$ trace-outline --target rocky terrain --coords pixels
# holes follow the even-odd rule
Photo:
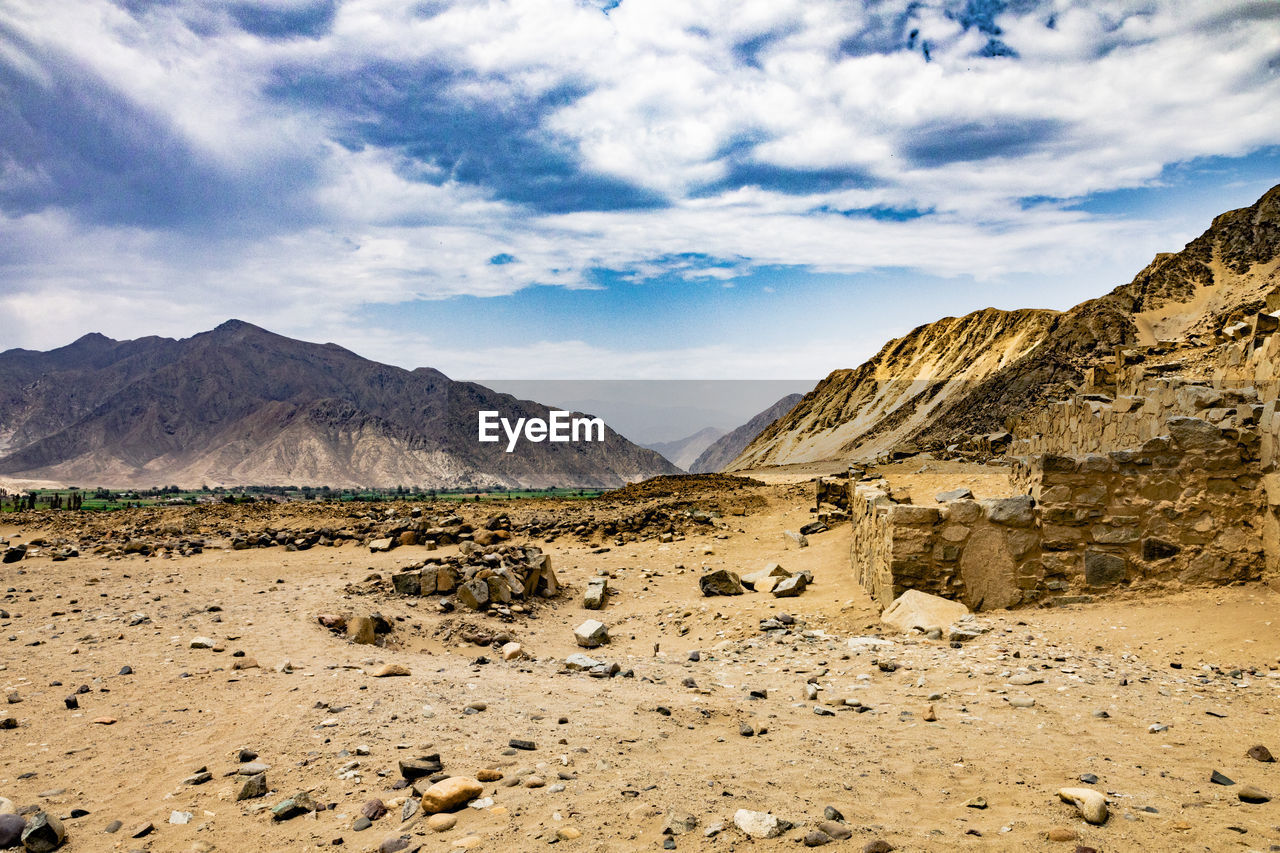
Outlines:
[[[232,321],[183,341],[156,337],[119,342],[94,334],[51,352],[12,350],[0,354],[0,474],[11,480],[32,480],[120,488],[166,485],[327,485],[338,487],[484,488],[610,487],[679,470],[667,460],[607,429],[604,442],[549,443],[522,442],[518,452],[506,453],[506,442],[477,442],[478,411],[495,410],[513,423],[519,418],[548,418],[548,407],[451,379],[428,367],[409,371],[364,359],[333,344],[318,345],[285,338],[239,321]]]
[[[776,403],[754,416],[744,424],[721,436],[706,447],[688,467],[689,472],[697,474],[721,472],[762,432],[773,423],[788,413],[803,397],[799,394],[789,394],[780,399]]]
[[[813,485],[712,477],[656,479],[588,501],[173,507],[96,514],[65,511],[6,515],[0,522],[0,691],[0,814],[0,847],[20,822],[29,849],[194,851],[347,849],[354,850],[747,850],[826,846],[839,850],[1266,850],[1280,844],[1280,774],[1268,751],[1280,748],[1280,635],[1273,629],[1278,595],[1266,585],[1160,592],[1124,590],[1065,606],[974,614],[893,608],[883,614],[849,572],[850,525],[813,509]],[[989,467],[952,462],[882,468],[900,498],[963,485],[979,500],[1005,495],[1007,480]],[[558,580],[473,610],[462,594],[407,588],[404,581],[450,570],[486,581],[515,571],[527,581],[533,548]]]
[[[1035,411],[1083,384],[1085,372],[1111,358],[1117,346],[1175,340],[1191,344],[1205,340],[1264,307],[1266,296],[1280,285],[1280,185],[1249,207],[1225,213],[1180,252],[1160,255],[1130,282],[1065,312],[1036,310],[1008,311],[988,309],[927,324],[890,343],[859,369],[834,371],[786,415],[760,434],[724,471],[852,457],[872,457],[894,449],[940,448],[1004,430],[1006,420]]]
[[[683,471],[692,471],[691,467],[709,447],[724,435],[723,431],[714,427],[707,427],[679,440],[643,445],[662,455]]]

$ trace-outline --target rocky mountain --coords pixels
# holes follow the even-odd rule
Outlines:
[[[335,345],[300,342],[234,320],[182,341],[155,337],[119,342],[94,333],[49,353],[14,349],[0,354],[0,474],[18,478],[54,480],[89,487],[224,484],[367,486],[417,485],[430,488],[513,487],[613,487],[678,470],[658,453],[636,446],[608,428],[603,442],[556,443],[523,441],[509,454],[505,442],[478,442],[478,411],[497,410],[507,419],[548,417],[548,407],[495,392],[474,383],[456,382],[428,367],[410,371],[370,361]]]
[[[682,470],[689,471],[692,464],[707,447],[724,435],[724,431],[714,427],[707,427],[689,436],[674,441],[653,443],[641,445],[657,452]]]
[[[791,394],[782,398],[768,408],[754,416],[746,423],[725,434],[711,444],[696,458],[688,469],[692,473],[719,473],[743,451],[755,437],[777,420],[788,413],[803,397],[799,394]]]
[[[1081,384],[1086,369],[1112,357],[1115,346],[1208,336],[1262,307],[1268,294],[1280,287],[1280,189],[1277,185],[1252,206],[1222,214],[1181,252],[1160,254],[1130,282],[1067,311],[987,309],[926,324],[891,342],[861,367],[831,373],[790,412],[759,435],[725,470],[873,455],[900,446],[935,447],[1001,429],[1009,418],[1043,405]]]

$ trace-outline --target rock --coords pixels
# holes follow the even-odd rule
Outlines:
[[[467,608],[477,611],[485,609],[490,603],[490,587],[484,580],[473,579],[459,586],[455,594],[456,600]]]
[[[833,842],[834,840],[830,835],[818,829],[814,829],[805,834],[803,838],[803,843],[805,847],[813,847],[822,846]]]
[[[476,775],[477,780],[481,782],[494,782],[502,780],[505,777],[502,771],[492,768],[485,768],[478,771]]]
[[[535,775],[531,775],[524,778],[523,785],[526,789],[538,789],[545,786],[545,781],[542,777]]]
[[[205,769],[185,778],[182,783],[191,786],[196,786],[204,784],[212,780],[212,773]]]
[[[755,731],[753,727],[747,723],[744,722],[740,724],[739,731],[740,735],[744,737],[752,737],[755,735]]]
[[[509,740],[509,746],[514,749],[525,751],[532,751],[536,750],[536,745],[534,741],[523,739],[517,739],[513,738]]]
[[[13,802],[5,797],[0,797],[0,815],[16,814],[17,810]]]
[[[1268,763],[1275,762],[1274,758],[1266,746],[1262,745],[1256,745],[1247,750],[1246,756],[1260,762]]]
[[[583,598],[583,607],[590,610],[599,610],[603,608],[606,600],[608,587],[608,578],[601,576],[591,577],[587,583]]]
[[[1109,814],[1105,799],[1103,795],[1091,789],[1085,788],[1062,788],[1057,792],[1060,799],[1073,805],[1084,819],[1090,824],[1099,825],[1106,824]]]
[[[453,811],[464,806],[468,802],[479,797],[483,792],[483,787],[479,781],[466,777],[450,777],[432,785],[422,794],[421,801],[422,808],[425,814]]]
[[[264,762],[249,761],[240,765],[236,771],[238,775],[247,776],[251,776],[261,774],[270,770],[270,765]]]
[[[319,806],[307,792],[301,792],[283,801],[271,809],[273,820],[287,820],[305,813],[319,811]]]
[[[744,592],[740,577],[735,573],[726,569],[720,569],[704,575],[699,578],[699,585],[703,596],[733,596],[740,595]]]
[[[1115,584],[1125,579],[1127,575],[1127,562],[1123,556],[1087,548],[1084,557],[1085,581],[1089,586],[1101,586]]]
[[[740,579],[743,586],[757,591],[758,585],[770,578],[776,578],[780,579],[789,577],[791,574],[777,563],[770,563],[762,570],[744,575]]]
[[[457,822],[457,816],[450,814],[441,813],[430,816],[427,820],[427,826],[433,831],[439,833],[447,832],[455,826]]]
[[[808,577],[802,573],[796,573],[779,581],[771,590],[774,598],[787,598],[799,596],[806,588],[808,584]]]
[[[27,550],[26,545],[15,545],[5,549],[2,556],[0,556],[0,562],[7,563],[13,563],[21,560],[26,556]]]
[[[376,678],[407,676],[411,674],[408,668],[399,664],[385,664],[372,672],[371,676]]]
[[[1010,678],[1008,683],[1017,686],[1029,686],[1044,683],[1044,679],[1033,673],[1017,673]]]
[[[249,799],[253,799],[265,796],[268,790],[265,773],[259,773],[246,778],[236,796],[236,801],[239,802]]]
[[[442,771],[442,765],[438,753],[432,755],[414,758],[401,758],[398,763],[401,776],[405,779],[411,781],[436,774]]]
[[[397,542],[391,538],[381,538],[370,541],[368,546],[371,553],[387,552],[396,546]]]
[[[1238,798],[1245,803],[1258,804],[1269,802],[1271,797],[1260,789],[1250,784],[1246,784],[1241,787],[1238,792]]]
[[[1026,709],[1034,707],[1037,701],[1034,698],[1026,696],[1015,696],[1007,698],[1008,703],[1012,708]]]
[[[422,595],[422,573],[418,571],[407,571],[391,575],[394,592],[398,595],[412,597]],[[434,592],[434,583],[432,587]]]
[[[973,499],[974,495],[970,489],[966,487],[962,487],[940,493],[935,496],[935,500],[940,503],[947,503],[958,500]]]
[[[399,836],[386,839],[377,847],[378,853],[398,853],[409,848],[412,840],[411,836]]]
[[[823,814],[826,821],[841,822],[845,820],[844,816],[838,808],[829,805],[824,808]]]
[[[214,640],[207,637],[199,636],[192,639],[189,644],[191,649],[213,649],[216,644]]]
[[[1216,770],[1211,771],[1210,781],[1211,783],[1223,786],[1231,786],[1235,784],[1234,780],[1233,780]]]
[[[876,839],[865,844],[862,849],[862,853],[891,853],[895,848],[887,842],[880,839]]]
[[[608,630],[604,624],[594,619],[588,619],[574,630],[574,635],[578,646],[589,648],[595,648],[609,641]]]
[[[853,837],[853,831],[847,826],[834,819],[827,819],[817,823],[817,828],[834,840],[847,840]]]
[[[188,825],[194,816],[192,812],[172,810],[168,823],[172,825]]]
[[[580,653],[575,653],[566,657],[564,662],[567,669],[575,671],[585,670],[589,670],[602,665],[602,663],[590,657]]]
[[[1034,499],[1029,495],[1018,495],[1020,496],[985,500],[980,502],[986,511],[988,519],[995,524],[1017,527],[1030,527],[1034,522]]]
[[[502,658],[506,661],[518,660],[524,656],[522,645],[517,642],[508,642],[502,646],[500,651]]]
[[[381,799],[374,798],[364,803],[360,810],[362,815],[372,821],[377,820],[382,817],[387,813],[387,808]]]
[[[907,590],[889,605],[881,615],[881,623],[903,633],[915,630],[926,632],[936,629],[945,630],[951,624],[969,614],[969,610],[963,603],[946,599],[916,590]]]
[[[21,834],[21,841],[27,853],[47,853],[56,849],[62,845],[66,837],[66,832],[61,822],[56,816],[40,811],[30,818]]]
[[[1046,836],[1049,841],[1058,842],[1072,842],[1078,840],[1078,833],[1072,829],[1060,827],[1054,827],[1047,831]]]
[[[352,827],[353,831],[358,832],[364,831],[372,827],[372,822],[368,817],[361,815],[354,820]]]
[[[661,830],[663,835],[680,835],[691,832],[697,828],[699,821],[697,817],[689,813],[681,812],[673,809],[667,812]]]
[[[376,643],[375,621],[370,616],[356,616],[347,621],[347,640],[353,643],[371,645]]]
[[[808,546],[808,540],[805,535],[788,530],[784,530],[784,536],[792,540],[800,548],[804,548]]]
[[[153,823],[149,822],[144,822],[127,831],[130,838],[142,838],[147,836],[153,832],[155,828]]]
[[[777,837],[784,831],[777,818],[770,813],[740,809],[735,812],[733,820],[735,825],[743,832],[753,838],[761,839]]]
[[[563,827],[558,829],[556,834],[558,839],[562,841],[571,841],[580,838],[582,834],[581,831],[574,827]]]
[[[401,822],[408,821],[417,814],[420,809],[420,803],[416,798],[410,797],[403,802],[401,809]]]
[[[26,819],[13,813],[2,813],[0,817],[0,850],[6,850],[20,845],[22,834],[26,826]]]

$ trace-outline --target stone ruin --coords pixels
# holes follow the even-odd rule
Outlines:
[[[393,574],[391,580],[393,591],[400,596],[452,595],[451,602],[474,611],[483,611],[491,607],[500,612],[513,604],[538,597],[551,598],[559,594],[560,586],[551,564],[551,557],[536,546],[507,544],[487,548],[468,540],[461,543],[458,554],[447,557],[428,557],[421,565]]]
[[[854,467],[846,477],[820,482],[818,499],[848,512],[852,522],[851,566],[857,580],[883,608],[909,588],[961,601],[974,610],[1080,601],[1114,589],[1226,584],[1275,578],[1280,564],[1280,360],[1279,312],[1226,328],[1211,351],[1199,343],[1117,348],[1113,362],[1088,371],[1084,387],[1071,398],[1012,423],[1005,457],[1012,496],[978,501],[966,495],[940,494],[935,505],[921,506],[895,499],[890,483]],[[1206,354],[1214,364],[1205,376]]]

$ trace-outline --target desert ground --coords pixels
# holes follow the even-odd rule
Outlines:
[[[315,525],[318,514],[381,513],[394,505],[137,510],[112,516],[45,512],[0,520],[0,536],[15,544],[57,536],[89,543],[111,527],[167,519],[206,540],[202,554],[108,556],[82,544],[79,556],[54,562],[47,547],[0,568],[0,710],[17,727],[0,730],[0,795],[21,812],[45,811],[64,819],[67,851],[493,850],[764,850],[801,848],[821,825],[833,850],[1280,850],[1280,767],[1245,754],[1258,744],[1280,753],[1280,597],[1270,585],[1131,591],[1081,604],[976,614],[982,635],[963,643],[890,632],[848,571],[849,525],[812,535],[804,549],[784,534],[812,520],[813,487],[796,476],[744,489],[750,496],[662,543],[657,531],[616,536],[595,530],[542,542],[564,590],[509,617],[440,608],[441,597],[396,597],[387,579],[403,567],[458,550],[408,545],[380,554],[352,541],[336,547],[231,549],[224,527]],[[696,508],[713,502],[706,491],[671,496],[422,506],[422,513],[457,513],[477,526],[493,514],[610,518],[656,505]],[[446,775],[486,778],[480,799],[429,826],[399,762],[436,754]],[[757,571],[772,561],[815,578],[800,597],[701,595],[698,579],[707,570]],[[998,492],[1004,474],[980,468],[920,471],[917,463],[894,478],[920,502],[935,488],[965,484],[983,498]],[[356,645],[321,624],[319,616],[373,614],[394,626],[381,645]],[[1111,818],[1092,826],[1055,792],[1074,785],[1105,794]],[[752,839],[734,824],[741,809],[768,813],[793,826],[774,839]],[[244,749],[265,768],[266,794],[240,801]],[[572,630],[589,617],[606,623],[612,641],[594,650],[577,647]],[[271,808],[303,791],[323,808],[277,821]],[[610,595],[600,612],[581,606],[587,580],[607,573]],[[619,667],[615,675],[569,670],[564,660],[576,652]],[[1246,804],[1237,794],[1249,784],[1278,799]],[[498,648],[518,641],[525,656],[506,661]],[[374,677],[388,663],[410,674]],[[356,831],[363,808],[373,824]]]

